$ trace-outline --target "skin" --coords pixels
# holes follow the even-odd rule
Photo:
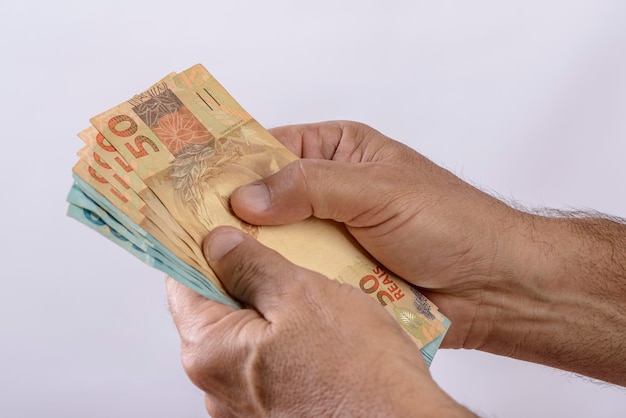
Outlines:
[[[450,417],[473,416],[458,405],[435,384],[416,346],[386,311],[372,299],[351,286],[332,281],[317,273],[298,267],[235,228],[223,227],[215,229],[205,242],[204,250],[211,266],[222,280],[227,291],[250,308],[238,311],[206,299],[171,279],[167,283],[171,311],[181,336],[183,365],[192,382],[205,392],[206,409],[212,417],[241,417],[410,416],[420,411],[421,416],[441,416],[442,411]]]
[[[281,225],[314,216],[343,222],[360,244],[389,269],[420,288],[453,321],[442,347],[476,349],[549,365],[626,386],[626,225],[600,216],[543,216],[521,212],[481,191],[407,147],[362,124],[351,122],[329,122],[276,128],[271,132],[300,158],[268,178],[237,189],[231,197],[232,208],[241,219],[255,225]],[[469,411],[454,403],[435,385],[418,353],[394,321],[365,295],[290,264],[279,255],[235,231],[216,228],[206,240],[205,251],[210,264],[231,294],[252,308],[236,312],[200,297],[169,280],[168,287],[173,316],[182,337],[184,365],[193,382],[207,393],[207,410],[214,416],[324,416],[328,415],[441,416],[469,415]],[[380,358],[393,359],[390,366],[364,367],[364,363],[381,365]],[[281,288],[280,300],[272,293]]]

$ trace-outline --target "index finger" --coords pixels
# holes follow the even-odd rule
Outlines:
[[[354,157],[363,154],[357,151],[363,146],[364,141],[370,137],[372,132],[377,132],[365,125],[356,122],[342,121],[329,121],[319,123],[291,125],[269,129],[270,133],[286,147],[300,158],[335,160],[342,161],[353,161]],[[362,157],[357,159],[361,161]]]
[[[169,309],[171,313],[175,324],[180,334],[185,333],[193,329],[216,323],[236,310],[229,306],[207,299],[186,286],[167,276],[166,279],[166,287]]]

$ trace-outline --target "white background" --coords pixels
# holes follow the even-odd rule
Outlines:
[[[200,393],[188,382],[180,366],[178,340],[167,311],[162,274],[148,267],[85,227],[65,217],[65,197],[71,184],[70,171],[81,143],[75,136],[92,116],[123,101],[171,71],[179,71],[201,61],[264,126],[335,119],[361,120],[406,143],[484,189],[532,207],[589,208],[626,217],[625,171],[626,131],[626,5],[622,0],[462,1],[245,1],[1,0],[0,7],[0,211],[0,417],[205,417]],[[626,391],[547,368],[476,352],[440,351],[432,368],[436,381],[455,398],[486,417],[619,417],[626,412]]]

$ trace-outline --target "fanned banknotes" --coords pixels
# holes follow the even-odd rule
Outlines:
[[[237,187],[266,177],[297,158],[253,119],[200,64],[179,74],[172,73],[145,91],[91,119],[92,125],[78,134],[85,146],[78,152],[79,160],[73,169],[74,183],[68,196],[69,206],[68,214],[124,248],[146,263],[164,272],[207,298],[235,307],[239,304],[228,296],[203,256],[201,249],[202,240],[212,228],[223,224],[238,227],[298,265],[320,272],[331,278],[357,287],[374,298],[391,314],[413,339],[429,365],[451,322],[415,288],[386,270],[361,248],[340,223],[312,218],[291,225],[264,227],[249,225],[234,216],[230,210],[229,197]]]

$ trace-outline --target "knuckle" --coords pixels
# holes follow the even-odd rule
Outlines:
[[[290,302],[293,301],[298,303],[292,303],[293,306],[298,308],[298,311],[304,314],[310,315],[317,311],[326,304],[328,300],[333,295],[328,290],[328,283],[332,283],[330,279],[318,273],[303,269],[296,269],[291,275],[285,286],[283,286],[284,298]]]
[[[183,344],[181,348],[181,360],[183,368],[185,372],[194,385],[204,390],[207,385],[206,379],[207,373],[207,366],[206,359],[198,355],[198,352],[195,347],[189,344]]]
[[[343,124],[345,128],[344,129],[352,130],[359,133],[374,130],[372,127],[362,122],[356,121],[344,121]]]
[[[238,259],[236,263],[233,264],[229,273],[232,283],[232,292],[236,295],[245,295],[249,294],[256,281],[267,278],[272,275],[268,268],[269,259],[260,255],[255,257],[256,254],[249,254],[244,258]]]
[[[313,160],[305,159],[299,159],[289,164],[289,172],[287,173],[294,183],[306,186],[308,175],[308,171]]]

